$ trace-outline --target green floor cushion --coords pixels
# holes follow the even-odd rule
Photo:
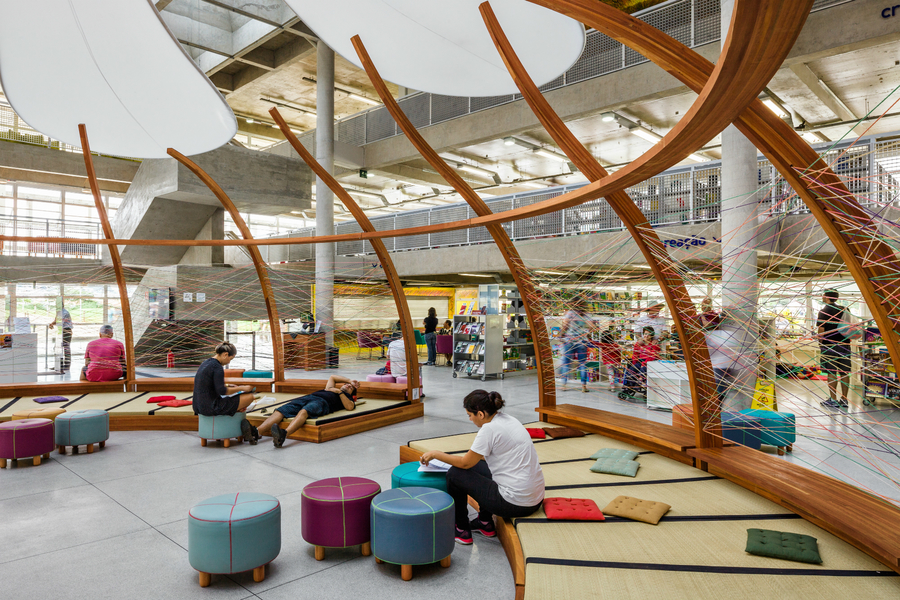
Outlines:
[[[817,539],[806,535],[762,529],[748,529],[746,552],[755,555],[807,563],[819,564],[823,562],[819,554]]]
[[[670,505],[660,502],[641,500],[636,498],[625,496],[618,496],[607,505],[602,511],[606,516],[615,516],[656,525],[663,516],[671,509]]]
[[[638,452],[629,450],[608,448],[603,448],[589,457],[592,459],[607,459],[611,458],[613,459],[634,460],[638,457]]]
[[[607,474],[635,477],[640,465],[637,461],[625,459],[609,458],[600,458],[590,468],[591,471]]]

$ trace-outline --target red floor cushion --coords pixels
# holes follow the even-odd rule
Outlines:
[[[160,403],[168,401],[176,400],[176,396],[167,395],[165,396],[156,396],[150,397],[147,401],[147,403]]]
[[[172,399],[174,400],[169,400],[158,402],[159,406],[174,407],[180,407],[187,406],[192,404],[192,400],[182,400]]]
[[[546,435],[544,429],[540,428],[526,428],[529,434],[532,439],[545,439]]]
[[[554,498],[544,498],[543,507],[548,519],[561,520],[600,521],[605,520],[604,516],[594,501],[589,499],[576,499],[572,498],[552,497]]]

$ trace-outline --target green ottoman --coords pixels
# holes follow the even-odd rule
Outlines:
[[[201,588],[210,585],[211,574],[232,574],[252,570],[254,581],[261,582],[265,577],[265,566],[279,555],[281,544],[281,509],[279,501],[270,495],[259,493],[232,493],[207,499],[194,506],[189,512],[188,527],[188,548],[190,565],[200,573],[199,579]]]
[[[109,414],[103,410],[92,409],[67,412],[57,416],[55,420],[55,444],[60,454],[64,454],[67,446],[73,446],[73,453],[77,453],[79,445],[86,445],[88,454],[93,452],[93,444],[98,443],[101,448],[105,447],[105,443],[109,436]]]
[[[409,462],[401,464],[393,469],[391,478],[392,480],[392,489],[407,487],[427,487],[447,492],[446,473],[423,472],[418,472],[419,462]]]
[[[231,438],[239,438],[238,443],[243,441],[241,429],[241,422],[245,420],[245,413],[241,412],[237,412],[234,416],[222,415],[212,416],[198,415],[198,435],[201,441],[201,446],[207,446],[208,440],[222,440],[225,447],[229,447],[231,442]]]

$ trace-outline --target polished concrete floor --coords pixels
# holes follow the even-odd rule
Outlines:
[[[368,477],[389,489],[391,469],[398,464],[398,447],[409,440],[475,431],[460,403],[467,392],[480,388],[499,390],[507,402],[506,412],[523,422],[536,421],[537,379],[533,372],[499,381],[452,377],[448,367],[424,367],[425,417],[318,445],[289,440],[277,450],[266,437],[257,446],[201,447],[195,432],[113,432],[106,448],[89,455],[56,455],[36,468],[23,462],[0,473],[0,597],[19,599],[221,598],[302,599],[364,596],[379,599],[492,599],[513,597],[512,575],[499,541],[476,536],[473,547],[455,547],[449,570],[436,565],[415,567],[413,581],[403,583],[397,566],[376,563],[355,549],[328,550],[324,561],[315,561],[313,551],[300,537],[300,500],[302,487],[317,479],[339,475]],[[783,381],[779,390],[780,408],[797,413],[800,439],[787,459],[853,481],[900,503],[897,434],[898,411],[887,405],[844,414],[819,408],[824,383]],[[250,573],[213,577],[212,585],[202,590],[187,558],[187,514],[191,506],[204,498],[233,491],[259,491],[277,496],[282,504],[282,551],[268,567],[265,581],[255,584]],[[585,405],[669,423],[671,415],[617,400],[604,384],[592,384],[589,394],[574,390],[560,393],[559,402]],[[374,371],[381,363],[342,358],[341,374],[358,377]],[[320,378],[323,374],[298,372],[290,376]]]

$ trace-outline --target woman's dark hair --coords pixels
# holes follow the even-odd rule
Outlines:
[[[428,317],[431,318],[436,318],[436,310],[434,307],[430,307],[428,310]]]
[[[215,354],[220,354],[225,353],[232,357],[236,355],[236,349],[235,345],[227,341],[224,341],[215,347]]]
[[[474,414],[481,411],[490,416],[494,414],[503,407],[505,403],[500,394],[494,391],[489,392],[480,389],[470,392],[464,399],[463,403],[465,410]]]
[[[651,326],[644,326],[642,329],[642,334],[650,333],[651,337],[656,337],[656,333],[654,328]]]

